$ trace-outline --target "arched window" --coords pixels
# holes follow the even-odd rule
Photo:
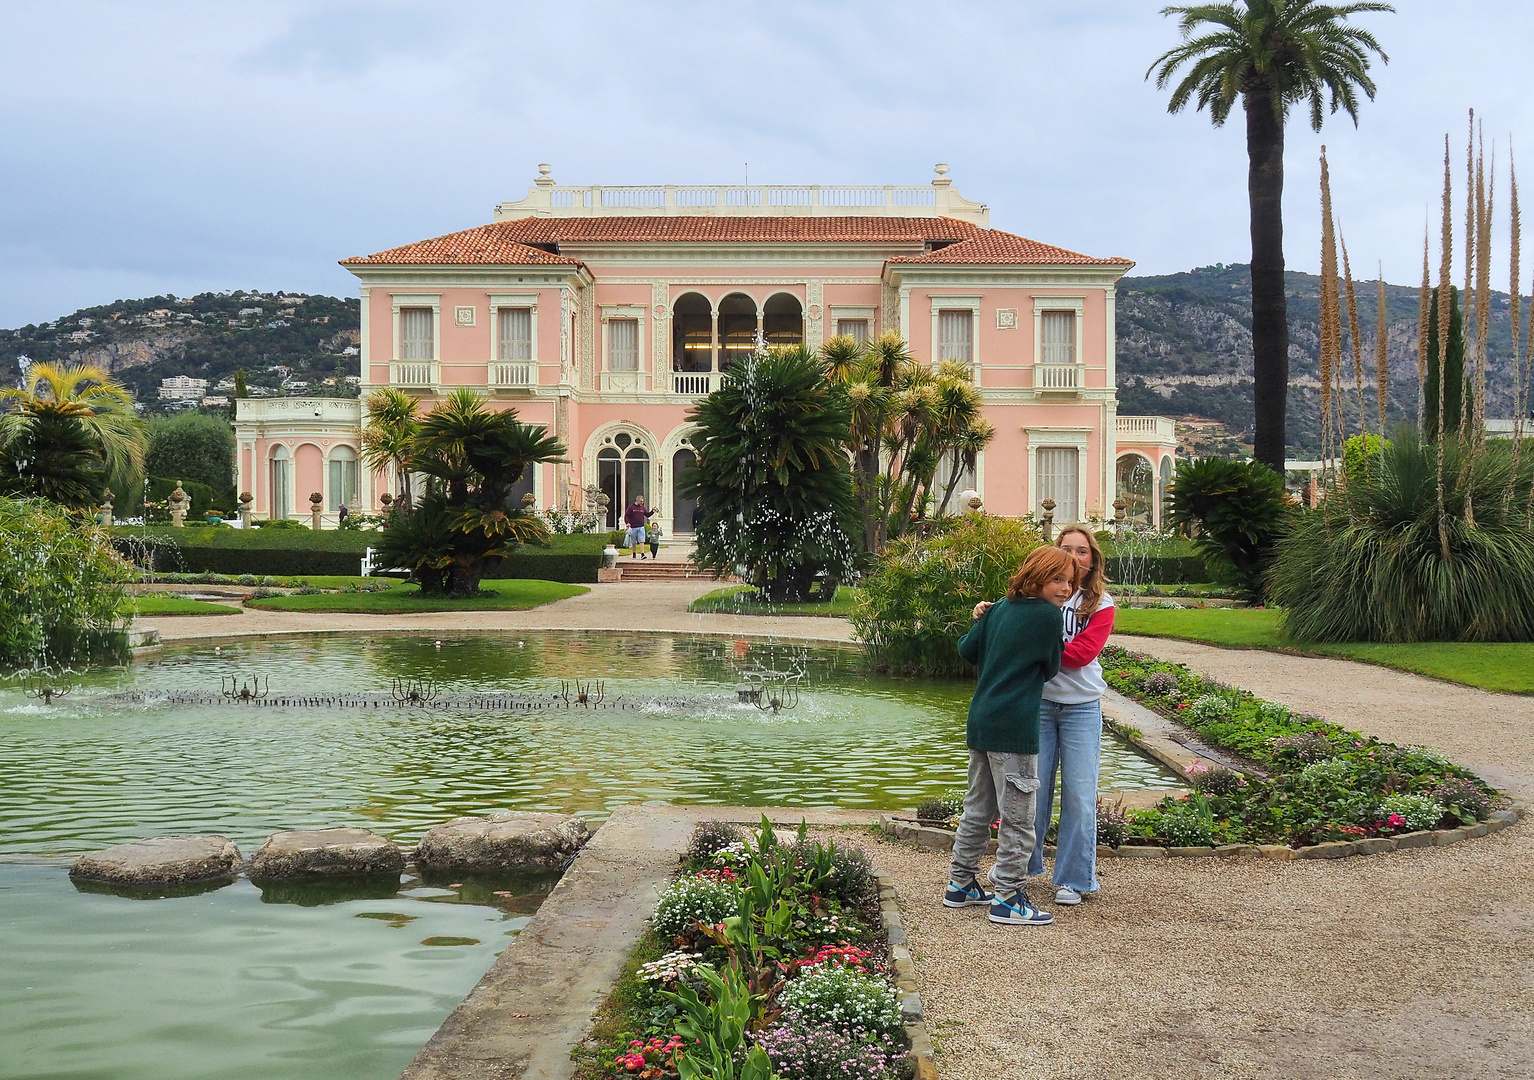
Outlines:
[[[1162,527],[1165,511],[1166,490],[1172,482],[1173,474],[1173,462],[1171,456],[1162,457],[1160,468],[1160,481],[1157,488],[1157,511],[1156,524],[1158,529]]]
[[[728,370],[733,363],[743,360],[754,349],[756,332],[758,327],[756,302],[751,296],[734,292],[721,300],[719,307],[718,327],[721,358],[720,370]]]
[[[707,298],[697,293],[688,293],[677,299],[672,307],[673,325],[673,370],[677,372],[706,372],[712,370],[712,307]]]
[[[697,458],[688,438],[683,438],[679,449],[672,456],[671,469],[673,497],[672,516],[672,528],[674,533],[694,533],[700,516],[700,509],[697,499],[683,496],[681,492],[690,479],[690,475],[696,465]]]
[[[1153,500],[1155,496],[1155,472],[1148,459],[1138,454],[1126,454],[1118,459],[1116,466],[1116,498],[1123,498],[1127,504],[1125,509],[1126,521],[1133,524],[1153,525]]]
[[[272,519],[285,519],[291,516],[293,504],[293,477],[291,453],[287,447],[279,445],[271,451],[269,462],[269,473],[270,479],[268,495],[269,500],[268,517]]]
[[[763,333],[768,345],[776,347],[802,345],[804,341],[803,314],[799,300],[791,294],[778,293],[768,299],[763,310]]]
[[[358,493],[358,462],[356,452],[349,447],[341,446],[332,449],[328,463],[329,511],[338,511],[342,505],[355,509]]]
[[[609,498],[606,526],[610,530],[621,527],[624,509],[636,498],[644,498],[648,506],[650,499],[650,459],[646,448],[625,431],[605,437],[604,443],[597,455],[598,486]]]

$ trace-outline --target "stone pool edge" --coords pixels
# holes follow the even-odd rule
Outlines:
[[[537,912],[401,1074],[403,1080],[568,1080],[577,1068],[570,1051],[586,1037],[597,1010],[619,978],[666,883],[670,880],[698,822],[715,819],[756,825],[764,814],[776,825],[796,827],[802,819],[812,827],[878,825],[877,811],[668,805],[621,807],[596,831]],[[935,1069],[923,1070],[916,1040],[920,1037],[930,1067],[931,1050],[914,991],[914,968],[897,965],[897,980],[910,981],[908,1019],[921,1080],[936,1078]],[[886,927],[904,939],[890,879],[881,877],[881,907]]]

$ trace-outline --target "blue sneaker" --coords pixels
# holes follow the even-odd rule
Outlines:
[[[994,895],[981,886],[978,880],[972,879],[968,885],[962,886],[949,881],[942,903],[947,907],[954,908],[992,904],[996,901]]]
[[[1054,916],[1043,912],[1032,906],[1023,890],[1019,890],[1009,898],[996,897],[990,907],[989,920],[993,923],[1004,925],[1016,925],[1039,926],[1051,924]]]

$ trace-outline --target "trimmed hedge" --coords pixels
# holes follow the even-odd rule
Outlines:
[[[127,557],[140,562],[147,551],[157,572],[213,573],[234,575],[309,576],[318,575],[357,576],[367,547],[377,545],[378,533],[361,530],[244,529],[195,527],[181,529],[124,527],[111,530],[113,544]],[[498,579],[525,578],[572,583],[596,582],[605,534],[556,536],[549,548],[525,547],[506,559],[492,561],[486,577]]]
[[[1204,583],[1210,580],[1203,559],[1198,555],[1178,556],[1136,557],[1133,561],[1133,574],[1137,584],[1175,585]],[[1123,582],[1126,578],[1126,565],[1131,559],[1123,556],[1106,556],[1107,573],[1111,582]]]

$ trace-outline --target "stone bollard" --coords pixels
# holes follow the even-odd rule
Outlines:
[[[1114,529],[1116,541],[1123,541],[1124,535],[1127,502],[1121,497],[1114,500],[1112,504],[1115,510]]]
[[[1043,539],[1045,544],[1053,543],[1053,534],[1054,511],[1056,504],[1053,499],[1047,498],[1040,503],[1043,512],[1041,522]]]
[[[182,482],[178,480],[177,485],[168,498],[168,504],[172,528],[183,528],[186,517],[190,509],[191,500],[182,487]]]
[[[113,504],[109,495],[103,501],[99,509],[98,521],[100,525],[104,527],[110,527],[114,525],[113,508]]]
[[[308,497],[311,504],[311,530],[316,531],[322,530],[322,511],[323,495],[319,492],[314,492]]]
[[[252,527],[252,516],[253,496],[251,492],[246,491],[239,494],[238,516],[243,529],[248,529]]]

